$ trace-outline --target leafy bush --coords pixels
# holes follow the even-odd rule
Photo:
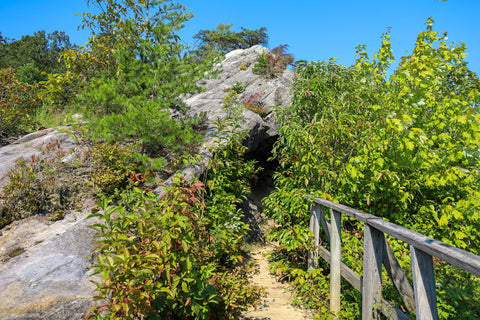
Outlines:
[[[262,74],[267,74],[267,70],[269,66],[267,56],[266,54],[261,54],[257,59],[257,61],[254,66],[252,70],[252,72]]]
[[[219,54],[223,55],[235,49],[246,49],[258,44],[266,45],[268,41],[268,37],[265,27],[255,30],[250,30],[242,27],[242,32],[235,32],[231,30],[232,24],[219,24],[216,28],[216,30],[200,30],[193,38],[200,40],[199,48],[194,52],[201,58],[207,56],[213,52]]]
[[[240,94],[246,89],[244,87],[238,86],[241,84],[237,83],[232,87],[224,90],[229,93],[224,97],[223,102],[225,111],[229,117],[236,118],[240,117],[243,112],[243,108],[251,111],[261,116],[264,116],[268,113],[265,109],[265,103],[261,100],[264,96],[264,92],[256,92],[240,98]]]
[[[110,195],[114,193],[115,189],[122,189],[126,187],[128,183],[128,178],[131,172],[138,172],[139,166],[134,160],[133,148],[120,146],[117,142],[116,144],[94,144],[91,153],[93,169],[90,180],[96,190],[106,195]]]
[[[99,231],[98,261],[94,271],[100,274],[102,282],[97,284],[98,299],[106,299],[106,304],[90,309],[89,318],[107,318],[198,319],[236,319],[242,311],[258,303],[263,290],[248,283],[254,269],[251,264],[242,264],[243,259],[240,248],[247,226],[242,222],[239,206],[248,187],[248,179],[253,169],[252,164],[239,162],[239,157],[245,150],[239,143],[226,138],[209,167],[205,190],[202,183],[197,182],[185,187],[174,187],[161,199],[134,186],[117,195],[115,204],[110,200],[104,200],[101,205],[103,212],[93,213],[90,217],[99,217],[101,222],[92,226]]]
[[[265,105],[265,104],[262,100],[264,93],[262,92],[256,92],[242,99],[241,102],[244,106],[247,109],[260,115],[261,116],[265,116],[268,112],[264,109]]]
[[[286,68],[286,67],[294,62],[294,56],[291,54],[286,52],[288,45],[281,45],[271,50],[271,52],[261,54],[257,59],[257,63],[253,66],[252,72],[261,74],[266,75],[273,78],[279,76]]]
[[[65,106],[74,101],[75,97],[85,84],[82,84],[78,75],[68,70],[67,72],[58,74],[47,74],[47,77],[44,81],[40,82],[41,86],[39,92],[39,96],[47,106],[54,110],[61,110],[65,108]]]
[[[79,164],[68,164],[61,161],[66,154],[58,148],[58,144],[49,144],[42,155],[33,156],[27,161],[23,158],[18,159],[14,168],[7,174],[9,181],[0,194],[0,228],[16,220],[22,219],[36,214],[47,215],[52,219],[61,219],[66,210],[79,208],[82,204],[82,200],[89,192],[86,183],[88,172]]]
[[[445,37],[432,30],[433,21],[429,18],[426,31],[419,34],[412,56],[402,58],[399,68],[387,79],[387,71],[393,59],[388,33],[384,34],[379,52],[370,60],[363,46],[358,47],[356,64],[350,68],[337,65],[332,61],[306,64],[297,68],[292,106],[281,112],[280,136],[274,150],[283,170],[276,177],[277,190],[266,200],[267,211],[281,226],[269,235],[294,254],[279,256],[278,261],[292,261],[306,255],[302,250],[308,243],[308,204],[300,199],[307,194],[333,199],[478,254],[480,250],[477,231],[480,227],[480,216],[478,207],[480,153],[477,152],[480,136],[479,126],[480,82],[477,76],[468,69],[464,44],[448,46]],[[480,312],[471,298],[478,296],[478,289],[464,287],[464,301],[449,290],[437,291],[442,319],[475,318]],[[361,270],[361,260],[350,252],[343,259],[355,269]],[[344,220],[344,233],[362,234],[362,229],[356,224]],[[300,263],[284,269],[285,274],[297,274],[306,279],[310,276],[293,270],[303,269]],[[355,237],[346,237],[341,239],[346,250],[356,248]],[[402,301],[387,285],[384,294],[393,300]],[[446,284],[449,277],[440,271],[437,282]],[[453,269],[436,261],[436,268]],[[400,263],[410,264],[407,253]],[[327,289],[319,282],[320,290],[327,294]],[[464,277],[463,283],[471,282],[470,277]],[[453,310],[451,303],[460,306]]]
[[[32,130],[36,124],[32,121],[32,117],[39,105],[39,101],[37,95],[37,87],[33,85],[24,84],[15,79],[16,74],[15,70],[11,68],[0,69],[0,140],[16,134]]]

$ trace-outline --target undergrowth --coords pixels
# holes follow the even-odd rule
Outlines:
[[[412,54],[402,58],[397,69],[388,77],[387,72],[393,58],[389,32],[383,34],[379,51],[370,59],[364,46],[358,46],[356,63],[348,68],[331,61],[307,63],[298,67],[292,86],[294,94],[291,106],[277,110],[281,125],[273,153],[282,168],[275,176],[276,190],[265,200],[266,212],[279,225],[267,235],[271,240],[279,242],[279,250],[272,255],[272,265],[278,276],[294,285],[299,303],[317,309],[317,319],[359,319],[362,306],[360,295],[348,284],[342,283],[341,312],[335,316],[328,312],[329,288],[327,264],[319,264],[320,270],[307,270],[307,253],[312,242],[308,224],[310,209],[306,195],[332,200],[369,213],[475,254],[480,251],[478,236],[480,221],[478,194],[480,189],[480,153],[476,152],[480,139],[479,125],[480,79],[468,67],[464,43],[447,45],[445,36],[433,30],[433,20],[428,18],[426,31],[419,34]],[[435,281],[439,319],[478,319],[480,310],[477,300],[480,293],[479,279],[434,257]],[[363,226],[348,219],[342,219],[342,261],[360,276],[363,271]],[[383,271],[382,276],[382,296],[410,317],[416,317],[413,309]],[[387,239],[408,279],[412,283],[410,251],[406,244],[394,239]],[[377,317],[383,307],[378,302],[372,310],[363,310]],[[328,247],[327,239],[322,239],[324,246]]]
[[[59,143],[51,143],[44,148],[41,154],[33,156],[27,160],[21,157],[7,175],[9,181],[0,194],[0,228],[14,221],[38,214],[48,216],[52,220],[62,219],[66,210],[77,210],[81,208],[83,200],[91,193],[86,185],[90,173],[82,163],[68,163],[61,160],[68,154],[60,148]]]
[[[242,160],[245,148],[241,143],[245,133],[237,131],[238,127],[232,120],[219,121],[219,140],[214,158],[210,163],[202,182],[187,182],[179,176],[175,185],[161,198],[141,188],[136,182],[100,203],[101,210],[89,216],[100,220],[93,226],[98,232],[97,262],[93,271],[101,276],[101,282],[97,283],[97,299],[105,301],[102,305],[92,308],[87,319],[237,319],[242,311],[258,304],[264,293],[263,289],[250,284],[250,280],[257,267],[244,261],[242,245],[249,227],[242,220],[241,205],[249,188],[249,179],[256,170],[254,162]]]

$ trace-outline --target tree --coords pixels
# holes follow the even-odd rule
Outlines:
[[[31,117],[35,112],[39,106],[39,101],[36,95],[37,90],[36,86],[20,82],[16,79],[15,70],[12,68],[6,68],[4,69],[0,69],[0,141],[4,139],[30,130],[35,127]]]
[[[47,35],[45,31],[41,30],[34,33],[34,35],[23,35],[20,40],[9,39],[0,35],[0,68],[14,68],[18,70],[17,76],[21,81],[29,83],[39,82],[41,80],[45,80],[45,76],[41,72],[52,73],[56,73],[65,71],[65,67],[63,62],[59,61],[61,52],[66,49],[72,48],[69,38],[64,32],[56,31]]]
[[[94,138],[110,141],[133,141],[141,143],[142,151],[151,154],[162,149],[190,143],[194,136],[190,127],[182,117],[174,119],[170,116],[172,109],[181,110],[184,106],[180,99],[181,95],[194,92],[198,89],[196,83],[211,67],[193,60],[186,47],[179,40],[177,33],[192,16],[181,4],[169,0],[139,1],[93,0],[88,2],[100,9],[98,14],[85,13],[82,27],[92,29],[92,34],[86,46],[80,49],[68,52],[67,65],[85,85],[77,97],[87,116],[93,117],[90,127]]]
[[[268,41],[268,36],[266,32],[267,28],[263,27],[255,30],[251,30],[241,27],[242,32],[235,32],[231,30],[232,24],[219,24],[215,30],[201,30],[193,37],[201,42],[197,52],[198,56],[204,56],[211,52],[216,52],[222,54],[224,54],[235,49],[245,49],[258,44],[263,45],[267,45]]]

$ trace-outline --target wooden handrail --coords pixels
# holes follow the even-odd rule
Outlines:
[[[411,311],[415,311],[418,319],[438,319],[438,314],[436,300],[435,281],[433,269],[433,257],[436,257],[475,276],[480,277],[480,257],[461,249],[452,246],[359,210],[324,199],[318,198],[313,198],[310,222],[310,230],[315,234],[315,243],[318,247],[317,251],[310,254],[309,268],[317,267],[317,257],[321,257],[330,264],[330,310],[335,313],[340,311],[340,277],[344,278],[358,290],[362,292],[362,319],[367,320],[378,318],[374,306],[390,319],[409,319],[401,310],[393,306],[381,296],[381,273],[383,264],[394,285],[403,297],[406,308]],[[341,217],[342,213],[365,224],[364,242],[363,276],[358,275],[341,262]],[[410,245],[413,279],[413,289],[408,281],[389,244],[385,238],[385,233]],[[331,248],[331,252],[319,245],[320,225],[325,232]],[[324,207],[329,209],[331,224],[327,221]]]

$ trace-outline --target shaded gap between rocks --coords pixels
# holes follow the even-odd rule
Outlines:
[[[251,190],[243,204],[244,218],[244,222],[249,224],[250,230],[247,236],[247,242],[264,242],[264,234],[265,230],[262,227],[268,220],[263,211],[262,199],[268,196],[274,189],[274,183],[273,176],[279,165],[278,160],[269,160],[272,156],[272,152],[273,146],[277,139],[277,136],[273,136],[262,141],[255,150],[251,151],[244,156],[245,160],[256,160],[258,166],[262,168],[257,174],[251,177]]]

